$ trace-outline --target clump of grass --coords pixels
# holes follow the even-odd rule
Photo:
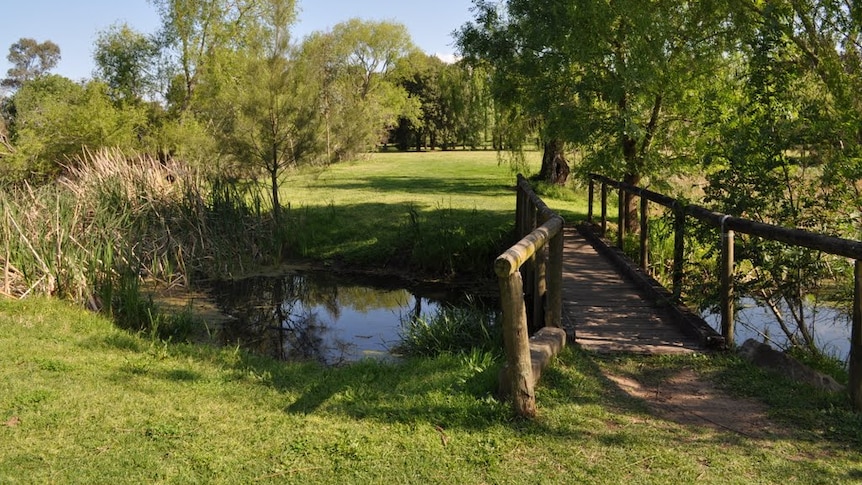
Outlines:
[[[476,305],[469,305],[464,307],[443,306],[434,314],[408,318],[402,322],[401,341],[397,350],[401,353],[414,356],[432,356],[446,353],[459,354],[468,353],[476,349],[499,353],[503,346],[501,329],[492,313]]]

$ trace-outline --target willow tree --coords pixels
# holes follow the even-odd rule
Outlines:
[[[503,3],[475,0],[476,21],[461,29],[459,43],[467,54],[484,60],[494,66],[497,100],[519,107],[528,116],[538,120],[545,144],[543,174],[553,174],[552,167],[544,166],[560,156],[565,143],[577,144],[587,155],[588,167],[619,177],[632,184],[639,184],[644,176],[657,174],[691,161],[686,145],[699,136],[697,104],[691,100],[703,97],[702,87],[709,85],[725,59],[725,32],[729,9],[719,1],[629,0],[598,2],[559,0],[509,0]],[[629,197],[626,224],[634,229],[637,220],[634,200]]]

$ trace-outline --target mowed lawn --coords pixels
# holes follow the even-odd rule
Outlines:
[[[862,419],[851,411],[845,395],[825,395],[761,372],[731,356],[648,357],[591,355],[576,348],[567,348],[544,374],[537,390],[538,419],[522,422],[494,394],[499,367],[480,353],[410,359],[397,363],[364,362],[342,367],[277,362],[233,349],[167,342],[122,330],[109,320],[56,300],[32,298],[20,301],[0,300],[0,483],[479,483],[852,483],[862,478]],[[412,237],[414,251],[443,234],[462,244],[473,240],[463,234],[482,227],[504,232],[514,211],[513,176],[507,165],[498,165],[494,153],[375,154],[370,160],[335,166],[321,173],[293,174],[283,189],[284,202],[290,201],[292,228],[319,232],[295,237],[293,244],[307,243],[306,257],[385,262],[397,239]],[[743,395],[767,405],[771,424],[767,432],[748,433],[661,416],[641,401],[626,394],[604,374],[610,372],[654,385],[681,371],[691,371],[735,395]],[[574,216],[583,212],[583,202],[549,200],[550,205]]]
[[[282,186],[280,194],[282,204],[290,207],[288,214],[291,226],[287,251],[291,256],[320,260],[337,259],[360,265],[393,266],[417,266],[424,270],[438,273],[479,272],[477,267],[464,268],[463,265],[491,265],[495,252],[500,249],[514,224],[515,193],[513,189],[517,175],[506,160],[500,160],[495,151],[437,151],[417,153],[378,153],[365,160],[334,165],[322,171],[306,169],[290,175]],[[571,221],[586,214],[585,194],[578,196],[572,191],[569,200],[548,199],[549,205]],[[528,170],[535,173],[539,169],[541,152],[527,152]]]
[[[497,368],[484,368],[476,358],[449,355],[390,364],[367,362],[336,368],[274,362],[235,350],[165,343],[119,330],[109,321],[61,302],[36,298],[22,301],[0,300],[0,483],[491,483],[850,483],[862,477],[858,418],[825,397],[811,397],[793,386],[762,374],[733,359],[694,357],[657,360],[642,357],[622,363],[568,348],[545,374],[537,392],[539,418],[529,422],[514,419],[508,407],[492,396]],[[694,369],[706,378],[733,381],[784,397],[803,419],[778,420],[778,432],[756,437],[714,427],[685,424],[653,414],[643,403],[626,395],[602,374],[600,369],[623,366],[636,378],[677,369]]]

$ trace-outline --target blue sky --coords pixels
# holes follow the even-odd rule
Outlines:
[[[116,22],[126,22],[139,32],[152,33],[158,29],[159,21],[155,8],[146,0],[4,0],[0,8],[0,77],[5,77],[6,71],[10,66],[6,60],[9,46],[22,37],[30,37],[40,41],[51,40],[60,46],[62,59],[53,72],[77,80],[92,77],[92,47],[98,33]],[[316,30],[327,30],[341,21],[355,17],[377,20],[393,20],[406,25],[416,45],[429,54],[451,55],[455,52],[451,32],[472,18],[470,12],[472,0],[297,0],[300,9],[298,22],[294,27],[294,34],[298,39]]]

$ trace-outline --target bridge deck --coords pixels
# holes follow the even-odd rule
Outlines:
[[[601,352],[622,352],[668,354],[687,353],[704,350],[699,341],[684,334],[663,311],[646,298],[636,285],[623,277],[610,262],[597,253],[590,243],[573,228],[566,226],[563,274],[563,317],[566,324],[575,330],[575,341],[585,349]]]

